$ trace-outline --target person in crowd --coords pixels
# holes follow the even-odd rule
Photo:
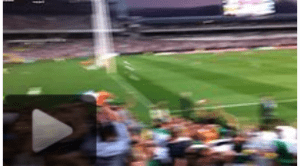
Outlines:
[[[297,137],[297,129],[291,126],[277,126],[275,129],[276,133],[277,132],[279,139],[296,139]]]
[[[160,121],[162,120],[156,119],[154,123],[154,128],[152,129],[153,135],[153,139],[155,143],[161,147],[166,147],[169,139],[170,139],[170,134],[169,130],[168,130],[164,128],[161,127],[165,124],[167,123]]]
[[[115,98],[115,95],[111,93],[105,91],[101,91],[97,93],[97,95],[96,102],[97,106],[103,106],[107,104],[107,100],[110,99]]]
[[[115,166],[123,166],[125,165],[125,161],[130,149],[130,137],[125,125],[121,123],[116,122],[112,122],[112,123],[101,124],[101,125],[98,130],[99,133],[97,138],[96,145],[97,149],[96,156],[96,164],[98,165]]]
[[[151,152],[152,152],[152,158],[149,163],[149,165],[154,166],[154,165],[161,166],[170,166],[171,164],[171,159],[169,155],[169,149],[167,147],[163,147],[156,145],[158,144],[153,144]]]
[[[129,161],[131,165],[132,166],[136,166],[147,165],[148,163],[148,161],[152,161],[153,154],[154,150],[154,146],[155,147],[152,140],[139,139],[135,139],[135,140],[132,145],[130,157]]]
[[[274,139],[275,141],[278,137],[279,136],[275,133],[277,132],[267,131],[262,131],[262,130],[257,132],[249,138],[247,139],[247,143],[245,146],[248,148],[246,149],[250,149],[254,150],[252,153],[252,157],[254,161],[255,164],[261,166],[269,166],[274,165],[274,157],[270,157],[270,156],[274,156],[276,152],[276,148],[274,145]]]
[[[158,105],[151,105],[150,108],[150,113],[149,111],[150,115],[150,116],[153,121],[154,122],[162,120],[163,114],[162,115],[162,110],[160,109]]]
[[[276,140],[275,139],[274,144],[276,150],[276,154],[278,155],[275,161],[278,165],[297,165],[297,141],[295,140]]]
[[[269,126],[271,126],[274,119],[274,110],[277,106],[276,102],[269,96],[270,97],[264,96],[261,99],[260,110],[261,126],[261,127],[266,129],[271,127]]]
[[[193,144],[186,149],[185,154],[187,160],[188,166],[207,166],[212,165],[214,164],[213,157],[214,151],[206,145],[199,141],[194,141]]]
[[[240,135],[236,135],[233,139],[233,149],[232,149],[235,153],[234,163],[240,164],[245,163],[248,161],[250,161],[250,157],[247,155],[242,153],[245,149],[246,140],[246,136],[242,134],[238,134]]]
[[[290,126],[277,126],[275,130],[278,136],[278,139],[275,139],[273,142],[273,147],[275,150],[277,155],[278,155],[276,159],[275,160],[276,164],[281,165],[297,165],[297,146],[296,131],[297,130]]]
[[[144,129],[140,140],[135,141],[133,149],[133,153],[135,160],[140,160],[140,164],[142,163],[146,165],[157,166],[167,166],[170,164],[171,160],[169,156],[168,148],[158,145],[153,139],[153,131],[152,133],[151,130]],[[139,162],[134,162],[135,165]]]
[[[122,121],[120,117],[117,112],[113,111],[108,104],[105,104],[101,106],[100,105],[101,111],[97,113],[97,123],[96,134],[91,134],[87,136],[82,146],[82,150],[91,158],[95,158],[95,162],[97,165],[118,166],[124,166],[126,162],[126,157],[128,156],[130,149],[130,144],[131,142],[129,133],[126,126]]]
[[[118,115],[119,116],[121,121],[125,124],[130,132],[137,134],[141,132],[141,129],[145,126],[142,123],[138,122],[128,110],[126,110],[124,106],[125,102],[124,102],[120,100],[118,101],[110,102],[109,104],[111,108],[111,110],[115,111]]]
[[[224,165],[228,163],[243,163],[247,160],[252,159],[241,153],[246,149],[252,146],[257,150],[258,154],[264,154],[270,151],[278,153],[277,163],[283,163],[288,160],[291,161],[295,158],[295,141],[288,140],[287,137],[295,137],[295,131],[289,128],[284,128],[277,131],[279,139],[275,140],[272,134],[272,139],[266,136],[252,132],[248,133],[248,137],[237,133],[237,129],[233,126],[227,125],[223,125],[216,127],[215,122],[211,124],[196,123],[189,121],[185,118],[173,117],[166,120],[155,114],[151,131],[151,136],[150,140],[144,140],[141,134],[141,130],[144,126],[140,125],[137,119],[127,110],[123,106],[123,104],[115,104],[112,102],[105,102],[100,106],[101,110],[98,120],[102,126],[98,130],[99,134],[96,139],[96,144],[97,148],[96,157],[97,164],[106,165],[123,166],[130,151],[134,149],[136,156],[145,156],[131,161],[137,164],[142,161],[145,165],[158,166],[169,166],[178,163],[174,161],[187,161],[188,165]],[[231,145],[217,148],[211,147],[210,142],[221,138],[232,139]],[[256,155],[258,158],[254,160],[260,165],[267,165],[271,163],[263,157]],[[273,101],[263,103],[269,105],[267,109],[271,108]],[[262,112],[263,116],[273,115],[272,113]],[[185,104],[181,104],[185,106],[184,111],[190,107]],[[254,146],[252,141],[255,137]],[[203,130],[208,132],[201,132]]]
[[[171,138],[167,146],[169,148],[171,159],[172,157],[172,163],[174,163],[176,158],[184,158],[185,156],[185,152],[188,147],[192,144],[193,140],[189,137],[184,137],[182,131],[182,127],[178,126],[177,126],[173,128],[171,132]]]
[[[109,105],[105,105],[101,107],[101,111],[97,112],[97,121],[100,122],[104,123],[105,122],[115,121],[120,122],[122,121],[122,119],[117,112],[113,111],[110,107]]]

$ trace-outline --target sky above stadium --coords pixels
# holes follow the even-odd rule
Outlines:
[[[159,7],[167,8],[165,7],[174,8],[180,8],[187,7],[185,8],[204,6],[211,5],[222,4],[222,0],[125,0],[127,5],[131,7],[138,8],[145,8],[143,7],[152,8],[161,8]]]

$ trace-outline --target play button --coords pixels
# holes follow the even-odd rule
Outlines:
[[[73,130],[71,127],[65,124],[45,113],[37,109],[35,109],[32,114],[32,147],[34,152],[39,152],[50,146],[63,139],[72,134]]]

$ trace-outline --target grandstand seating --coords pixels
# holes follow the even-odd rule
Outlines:
[[[297,44],[297,37],[293,38],[287,38],[271,39],[246,41],[175,41],[154,39],[152,40],[143,40],[131,39],[115,38],[114,43],[116,53],[117,52],[123,54],[151,52],[165,52],[180,51],[182,52],[187,51],[191,51],[199,49],[213,49],[236,48],[247,48],[263,46],[295,45]],[[75,57],[89,56],[93,54],[93,41],[90,39],[67,39],[66,43],[45,43],[39,46],[32,46],[32,48],[21,52],[11,49],[4,39],[4,53],[13,53],[25,58],[32,57],[45,59],[61,57],[68,55],[68,56]]]

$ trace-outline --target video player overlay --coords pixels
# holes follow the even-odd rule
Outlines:
[[[97,128],[96,125],[96,114],[97,110],[95,98],[93,96],[81,95],[12,95],[6,97],[4,101],[3,124],[4,128],[3,135],[3,153],[4,165],[8,166],[12,165],[16,166],[21,165],[42,165],[46,166],[61,165],[79,165],[84,166],[95,165]]]

